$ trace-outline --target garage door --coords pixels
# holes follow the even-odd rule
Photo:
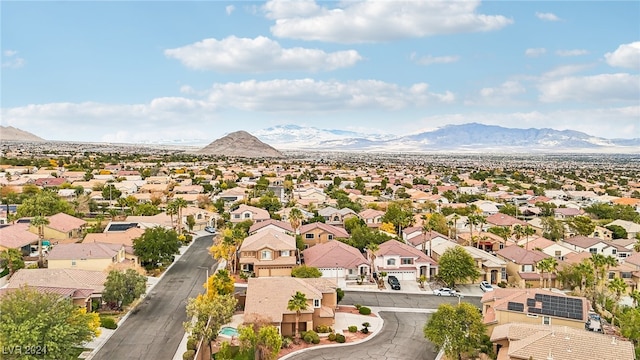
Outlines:
[[[405,281],[403,280],[415,281],[416,279],[416,275],[415,271],[387,271],[387,276],[388,276],[392,275],[397,277],[399,279],[397,280]]]

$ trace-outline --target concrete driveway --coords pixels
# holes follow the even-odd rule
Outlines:
[[[185,308],[187,299],[205,291],[202,286],[206,278],[206,270],[199,268],[204,267],[210,268],[216,263],[206,250],[212,243],[212,235],[197,238],[186,252],[182,255],[178,259],[141,303],[95,354],[91,358],[97,360],[136,360],[140,359],[167,360],[172,360],[184,334],[183,324],[187,319]]]
[[[384,321],[382,329],[376,336],[366,342],[349,346],[315,348],[287,358],[296,360],[319,359],[325,360],[334,359],[367,360],[432,360],[436,358],[437,352],[432,344],[425,339],[422,330],[430,315],[423,313],[381,312],[379,314]]]

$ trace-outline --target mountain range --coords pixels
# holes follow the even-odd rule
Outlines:
[[[200,154],[221,155],[232,157],[257,158],[258,157],[282,157],[283,155],[280,151],[259,140],[259,139],[245,131],[236,131],[214,141],[196,152]]]
[[[538,128],[520,129],[474,123],[458,125],[448,125],[435,130],[406,136],[394,136],[375,134],[368,134],[337,130],[326,130],[313,127],[303,127],[295,125],[284,125],[272,127],[255,132],[256,137],[279,149],[294,150],[306,149],[317,150],[388,152],[427,152],[444,151],[453,152],[457,151],[472,152],[503,151],[526,152],[570,152],[574,151],[607,152],[640,152],[640,138],[630,139],[609,139],[589,135],[585,133],[571,130],[557,130],[546,128]]]

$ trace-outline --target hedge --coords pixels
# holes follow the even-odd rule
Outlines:
[[[363,306],[359,308],[359,313],[363,315],[370,315],[371,313],[371,309],[367,307]]]

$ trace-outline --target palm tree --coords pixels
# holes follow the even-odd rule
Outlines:
[[[540,270],[541,274],[541,287],[543,287],[542,284],[542,276],[545,271],[549,275],[547,276],[549,289],[551,289],[551,276],[553,272],[555,272],[558,264],[556,259],[552,257],[548,257],[538,262],[537,267]]]
[[[290,210],[289,215],[289,220],[292,227],[294,231],[294,235],[297,235],[297,230],[300,226],[301,222],[303,218],[303,215],[300,209],[294,207]]]
[[[512,230],[512,234],[518,241],[523,237],[524,233],[524,228],[519,224],[515,224],[517,225],[514,225]]]
[[[9,278],[18,270],[24,268],[24,263],[23,259],[22,254],[19,249],[12,248],[8,248],[7,250],[0,252],[0,263],[4,266],[9,269]]]
[[[590,262],[588,261],[583,261],[574,266],[576,270],[580,275],[581,277],[581,286],[580,288],[582,293],[584,291],[587,283],[587,276],[595,274],[594,273],[594,268]]]
[[[614,293],[615,300],[614,307],[617,309],[619,306],[619,302],[622,295],[627,290],[627,285],[625,281],[621,278],[614,278],[609,282],[607,286],[610,291]],[[611,311],[612,319],[611,323],[615,325],[615,315],[616,311]]]
[[[295,311],[296,315],[295,332],[295,336],[299,339],[299,320],[302,311],[307,309],[308,307],[307,299],[305,294],[297,290],[294,296],[293,294],[288,303],[287,310],[291,311]]]
[[[638,306],[640,303],[640,291],[636,290],[633,290],[629,295],[633,301],[634,307],[638,307]]]
[[[453,222],[454,226],[454,241],[456,237],[457,239],[457,222],[460,218],[460,216],[456,213],[454,213],[452,217]]]
[[[473,214],[469,214],[467,217],[466,225],[469,226],[470,230],[470,241],[472,245],[474,241],[473,229],[474,227],[477,223],[478,222],[477,215]]]
[[[529,236],[534,235],[535,233],[535,229],[532,227],[528,225],[524,227],[523,232],[523,233],[526,237],[526,242],[525,249],[528,250],[528,246]]]
[[[177,210],[178,216],[178,232],[181,236],[182,232],[182,220],[183,218],[182,213],[182,209],[187,207],[188,204],[186,200],[182,198],[177,198],[172,202],[174,203]]]
[[[635,242],[633,249],[634,247],[634,251],[639,252],[640,252],[640,238],[637,238],[636,244]]]
[[[173,221],[173,216],[177,214],[177,209],[176,204],[172,201],[171,201],[167,203],[166,212],[170,217],[170,220],[172,229],[176,229],[175,228]]]
[[[371,264],[370,262],[372,274],[374,271],[375,273],[375,264],[374,259],[375,261],[377,251],[379,251],[379,245],[375,243],[369,243],[369,246],[368,244],[367,248],[370,254]]]
[[[429,252],[427,253],[425,248],[426,246],[426,234],[431,232],[432,228],[430,223],[426,215],[424,215],[420,218],[423,220],[421,231],[422,230],[423,241],[422,242],[422,252],[428,254],[426,255],[431,256],[431,235],[429,238]]]
[[[38,263],[41,268],[43,264],[42,241],[44,237],[44,226],[50,224],[49,219],[43,216],[36,216],[30,221],[31,225],[38,227],[38,250],[39,248]]]

